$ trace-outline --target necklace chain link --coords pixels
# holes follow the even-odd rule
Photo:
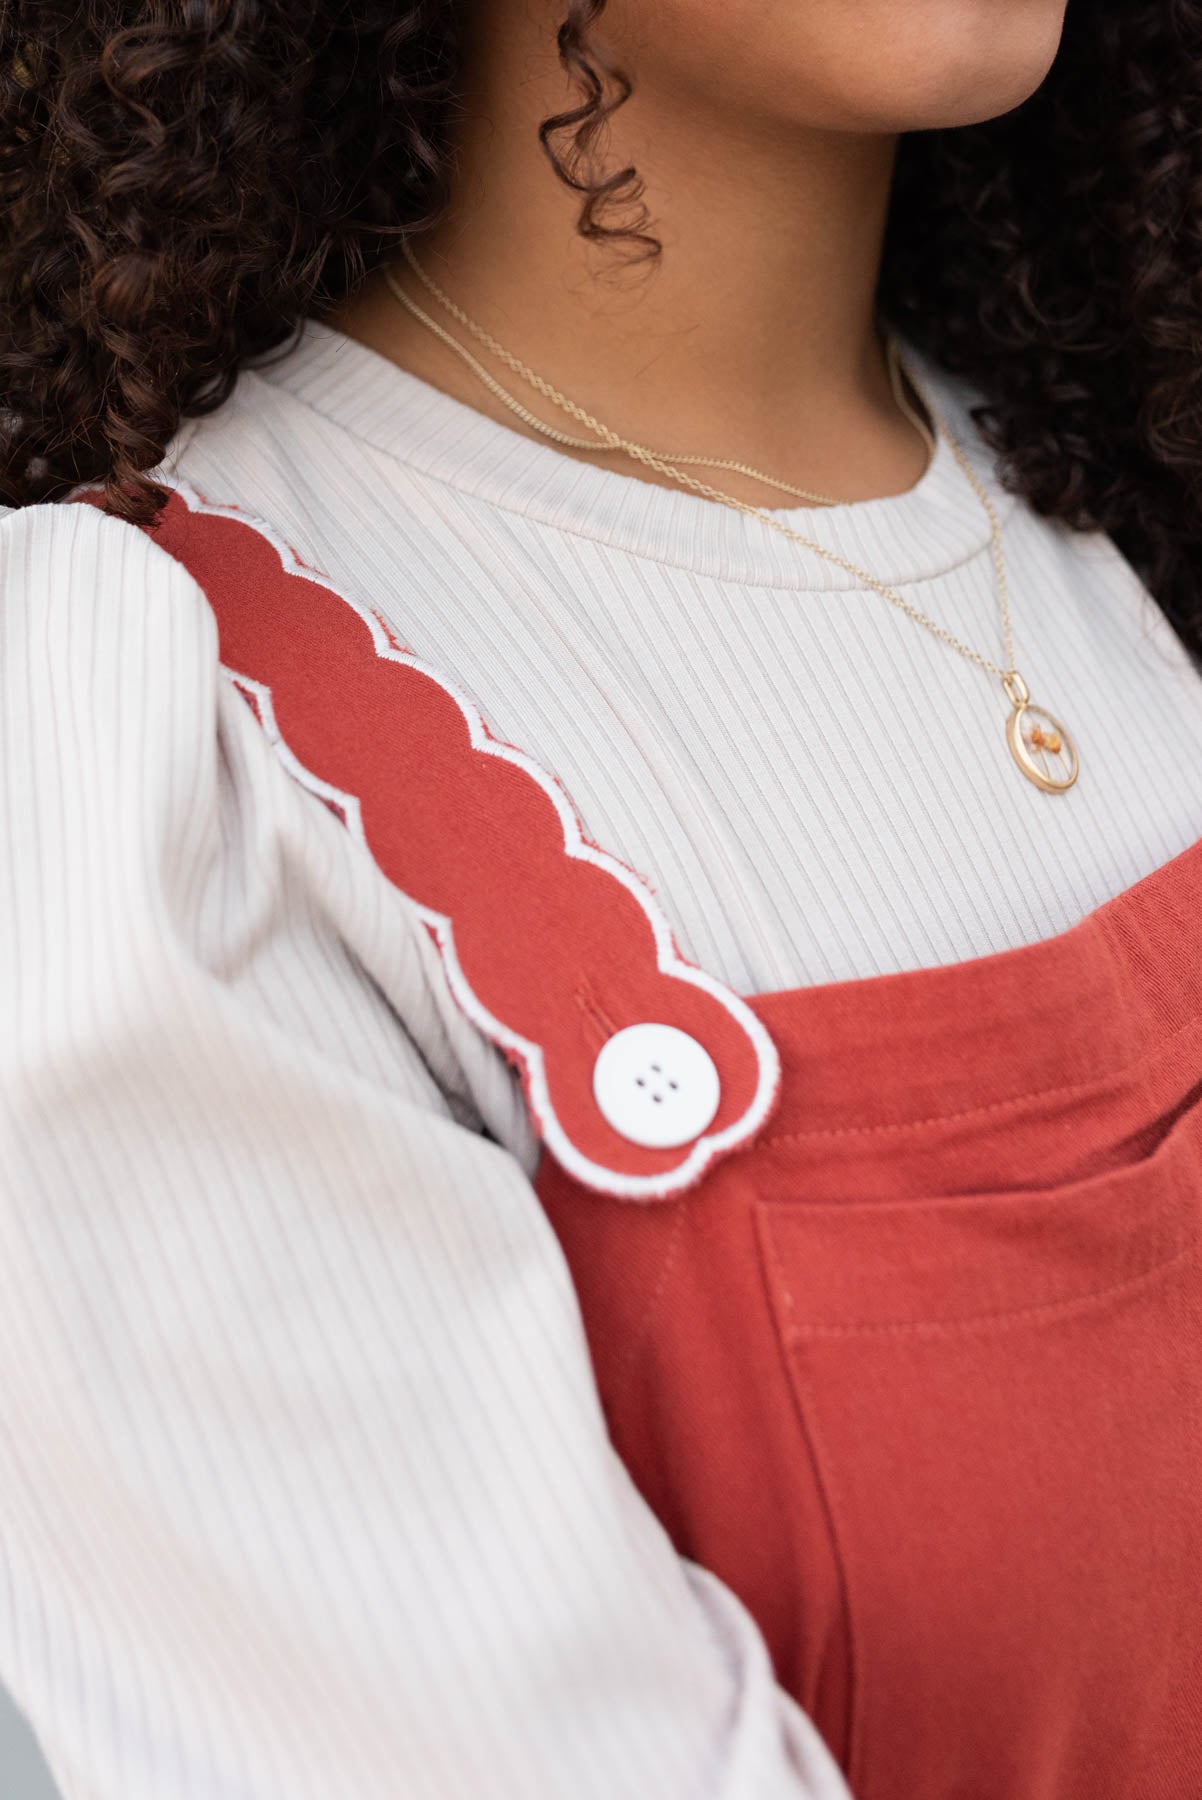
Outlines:
[[[595,450],[602,447],[625,454],[699,495],[756,519],[854,577],[973,664],[1006,683],[1017,677],[1008,581],[1000,524],[992,499],[946,421],[905,364],[895,337],[888,337],[890,369],[900,406],[933,451],[934,441],[905,399],[901,375],[921,398],[938,434],[942,435],[981,504],[987,518],[1007,662],[1005,667],[967,644],[871,572],[749,502],[743,501],[689,474],[685,465],[703,465],[742,474],[821,506],[838,506],[843,502],[793,486],[737,461],[713,459],[697,454],[660,452],[621,436],[534,371],[468,315],[433,279],[407,243],[403,252],[408,267],[447,314],[532,389],[595,435],[583,439],[560,431],[527,409],[464,345],[434,319],[408,293],[391,267],[385,267],[385,278],[392,295],[421,324],[457,354],[496,398],[535,432],[565,447]]]
[[[619,434],[564,394],[505,347],[451,299],[421,265],[407,243],[402,250],[408,268],[440,306],[482,346],[537,393],[593,434],[585,439],[560,430],[529,410],[457,337],[429,314],[401,283],[394,268],[386,266],[383,273],[391,294],[419,323],[454,352],[499,401],[534,432],[567,448],[622,453],[696,494],[755,519],[854,577],[966,660],[999,679],[1011,708],[1005,731],[1011,756],[1027,780],[1046,793],[1064,793],[1076,783],[1079,765],[1073,740],[1053,716],[1031,702],[1028,687],[1016,668],[1009,588],[1000,522],[991,495],[941,413],[904,363],[899,343],[891,333],[886,340],[889,374],[898,408],[927,444],[928,468],[937,451],[936,439],[906,395],[906,384],[925,406],[935,432],[942,437],[981,505],[988,523],[1006,661],[1005,667],[971,647],[878,577],[758,506],[739,499],[689,473],[688,466],[733,471],[823,508],[846,504],[769,476],[745,463],[698,454],[661,452]]]

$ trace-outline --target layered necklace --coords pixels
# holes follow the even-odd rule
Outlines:
[[[937,433],[943,437],[984,510],[988,522],[1006,662],[1004,666],[969,646],[879,578],[759,507],[728,494],[688,472],[698,467],[737,473],[815,506],[832,507],[847,503],[794,485],[735,460],[692,453],[659,451],[623,436],[573,401],[506,348],[453,301],[432,278],[407,244],[403,253],[409,270],[440,308],[480,346],[535,393],[590,433],[576,436],[544,421],[513,395],[471,349],[420,305],[390,266],[384,272],[389,291],[414,319],[445,344],[497,400],[532,430],[564,448],[621,453],[693,493],[747,515],[851,575],[971,663],[998,679],[1010,705],[1004,733],[1012,759],[1027,780],[1044,793],[1063,793],[1074,785],[1079,771],[1078,753],[1066,730],[1049,712],[1032,702],[1027,685],[1016,667],[1008,581],[1001,528],[992,499],[947,423],[905,365],[895,337],[887,341],[889,370],[898,407],[927,443],[928,461],[935,453],[935,438],[906,398],[905,383],[920,398]]]

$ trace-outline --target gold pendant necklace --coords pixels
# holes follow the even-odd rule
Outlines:
[[[462,342],[430,316],[405,289],[390,266],[383,273],[391,294],[414,318],[455,353],[494,396],[533,430],[564,447],[621,452],[696,494],[754,518],[855,577],[970,662],[1000,679],[1011,708],[1004,732],[1011,757],[1025,778],[1043,793],[1062,794],[1075,784],[1080,769],[1077,750],[1067,731],[1051,713],[1031,702],[1028,686],[1016,668],[1006,563],[1000,525],[991,497],[940,412],[904,364],[895,338],[887,339],[889,370],[897,405],[934,454],[935,440],[904,394],[903,376],[923,404],[982,506],[988,520],[1007,664],[1006,668],[966,644],[871,573],[757,507],[729,495],[687,473],[682,463],[734,471],[822,507],[838,506],[841,502],[791,485],[740,462],[701,455],[657,451],[620,435],[565,395],[509,351],[444,293],[405,243],[402,250],[408,267],[440,306],[496,358],[554,406],[587,428],[590,438],[575,437],[556,429],[523,406]]]
[[[1066,792],[1076,782],[1079,765],[1075,745],[1064,727],[1046,710],[1031,703],[1026,683],[1015,670],[1003,677],[1002,684],[1012,707],[1006,726],[1006,737],[1012,756],[1026,778],[1045,793]]]

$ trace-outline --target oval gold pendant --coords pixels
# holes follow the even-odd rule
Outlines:
[[[1061,793],[1072,787],[1078,777],[1079,763],[1075,745],[1063,726],[1046,710],[1031,703],[1026,685],[1018,674],[1011,674],[1002,682],[1013,706],[1006,727],[1008,745],[1015,761],[1026,778],[1044,792]]]

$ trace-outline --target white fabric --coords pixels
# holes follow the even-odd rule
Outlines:
[[[651,880],[689,957],[744,995],[960,960],[1035,940],[1063,929],[1202,835],[1202,678],[1110,542],[1066,534],[997,492],[1013,594],[1017,660],[1035,701],[1059,717],[1078,743],[1082,775],[1068,795],[1045,796],[1020,775],[1004,742],[1008,705],[999,683],[834,567],[731,509],[570,458],[482,417],[339,335],[314,328],[300,353],[246,382],[227,411],[197,428],[179,455],[179,471],[211,501],[234,496],[272,522],[304,559],[378,606],[408,647],[464,684],[499,737],[518,744],[562,779],[592,837]],[[1000,661],[1002,642],[985,514],[945,444],[918,489],[896,499],[782,516],[884,579],[969,644]],[[930,383],[983,473],[991,472],[956,386]]]
[[[844,1791],[802,1715],[773,1685],[760,1638],[727,1592],[674,1554],[607,1445],[568,1274],[529,1184],[535,1153],[511,1076],[449,1000],[426,933],[330,813],[291,783],[218,667],[213,621],[196,586],[141,534],[83,508],[36,508],[0,522],[0,1442],[0,1673],[33,1718],[68,1800],[459,1800],[460,1796],[830,1797]],[[1007,762],[992,684],[884,606],[740,517],[531,446],[328,332],[313,330],[305,347],[180,440],[178,467],[206,496],[263,514],[307,560],[384,609],[405,641],[472,690],[493,727],[562,776],[592,836],[651,875],[688,948],[714,973],[747,990],[953,959],[1059,929],[1202,832],[1202,687],[1116,554],[1005,508],[1023,673],[1080,737],[1083,779],[1063,800],[1037,795]],[[996,629],[983,526],[944,451],[914,495],[805,519],[977,643]]]
[[[194,583],[138,533],[81,507],[9,515],[1,528],[0,973],[6,1020],[0,1047],[0,1673],[30,1714],[68,1800],[412,1800],[488,1796],[837,1796],[845,1791],[809,1725],[774,1685],[761,1640],[728,1592],[675,1556],[606,1442],[568,1273],[515,1157],[456,1122],[467,1096],[513,1136],[513,1090],[431,982],[423,930],[332,816],[293,786],[217,667],[213,622]]]

